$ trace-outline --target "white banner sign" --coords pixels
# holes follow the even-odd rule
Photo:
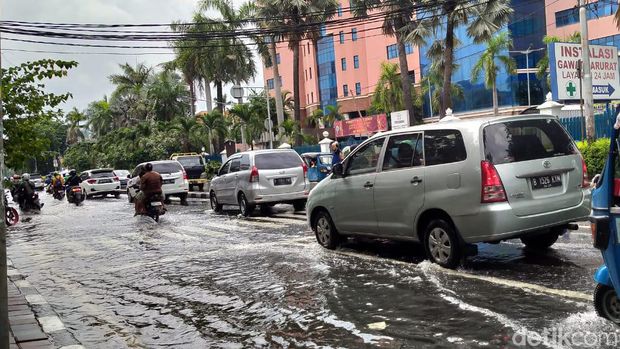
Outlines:
[[[390,114],[391,120],[391,129],[393,130],[405,128],[410,126],[409,119],[409,115],[408,110],[404,110],[400,111],[396,111]]]
[[[581,95],[580,90],[580,80],[578,69],[582,56],[581,44],[559,43],[553,43],[549,45],[549,59],[551,78],[552,92],[554,100],[579,100]],[[590,45],[589,48],[590,63],[593,86],[593,95],[595,100],[603,100],[620,99],[620,80],[618,66],[618,48],[611,46]]]

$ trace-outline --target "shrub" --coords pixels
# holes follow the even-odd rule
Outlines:
[[[577,142],[577,146],[579,150],[584,158],[586,165],[588,169],[588,174],[590,178],[597,174],[601,173],[606,162],[609,151],[610,143],[610,139],[606,138],[601,138],[589,144],[585,141]]]

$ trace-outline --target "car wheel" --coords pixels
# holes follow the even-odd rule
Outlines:
[[[293,203],[294,209],[296,211],[304,211],[306,207],[306,200],[298,200]]]
[[[427,225],[424,236],[424,245],[427,257],[432,262],[446,268],[453,269],[457,267],[460,261],[462,252],[456,231],[451,224],[442,219],[437,219],[432,221]]]
[[[182,194],[179,196],[180,200],[180,204],[183,206],[188,206],[187,197],[188,199],[188,194],[186,193],[184,194]]]
[[[128,189],[127,191],[127,195],[129,204],[130,203],[134,203],[134,198],[130,195],[130,191]]]
[[[328,249],[335,249],[339,245],[340,241],[340,237],[330,216],[326,211],[321,211],[317,213],[317,214],[312,223],[312,228],[315,233],[316,238],[318,243],[322,246]]]
[[[249,204],[246,197],[244,193],[240,193],[239,195],[238,202],[241,213],[244,217],[247,217],[252,216],[251,215],[254,210],[254,205]]]
[[[552,230],[547,233],[540,235],[522,237],[521,240],[527,248],[535,250],[545,250],[552,246],[558,239],[559,235],[557,232],[552,229]]]
[[[114,196],[117,200],[118,199],[120,198],[120,193],[115,193]]]
[[[620,301],[617,296],[615,289],[606,285],[601,284],[597,284],[594,295],[594,302],[596,313],[600,316],[616,324],[620,325]]]
[[[204,190],[204,184],[199,184],[198,186],[198,190],[201,192],[205,191]]]
[[[210,202],[212,210],[216,213],[218,213],[222,212],[222,205],[218,203],[217,198],[214,192],[212,191],[210,194]]]

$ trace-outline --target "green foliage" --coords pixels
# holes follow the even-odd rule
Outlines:
[[[64,167],[74,169],[81,171],[97,167],[97,155],[95,152],[95,145],[91,143],[83,142],[72,145],[68,148],[64,155]]]
[[[23,168],[27,160],[42,156],[43,152],[49,150],[52,142],[47,132],[49,128],[43,127],[56,118],[59,118],[62,114],[58,106],[70,98],[70,94],[58,94],[46,93],[43,80],[65,77],[70,69],[77,66],[77,62],[54,60],[49,59],[26,63],[6,69],[2,69],[2,91],[3,101],[2,106],[4,118],[5,151],[6,155],[5,161],[7,166],[13,168]]]
[[[208,180],[214,178],[222,164],[221,162],[217,161],[208,161],[205,167],[205,172]]]
[[[588,174],[590,178],[597,174],[601,173],[607,159],[609,153],[610,139],[606,138],[600,138],[593,142],[589,143],[586,141],[577,142],[577,146],[585,160],[588,170]]]

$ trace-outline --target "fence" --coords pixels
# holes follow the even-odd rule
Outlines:
[[[607,138],[611,136],[610,131],[612,126],[615,122],[615,112],[610,108],[606,108],[603,114],[595,115],[595,138]],[[583,140],[585,133],[585,125],[583,117],[576,117],[559,118],[561,123],[573,138],[574,140],[578,141]]]

